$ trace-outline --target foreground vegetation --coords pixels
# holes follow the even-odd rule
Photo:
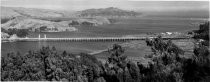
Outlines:
[[[8,30],[1,28],[1,32],[7,33],[10,37],[11,36],[15,34],[18,36],[16,37],[21,37],[21,38],[25,37],[29,34],[29,30],[27,29],[14,29],[16,28],[12,29],[8,29]]]
[[[58,53],[55,47],[49,48],[51,47],[44,47],[38,51],[30,51],[26,54],[14,53],[9,53],[1,58],[1,80],[4,81],[59,81],[94,82],[206,82],[210,81],[210,57],[208,47],[201,42],[195,45],[194,49],[194,53],[191,58],[186,58],[183,50],[177,46],[170,40],[166,41],[162,40],[161,35],[157,38],[153,39],[147,39],[146,42],[147,46],[150,46],[153,53],[144,57],[148,59],[152,60],[146,65],[139,62],[135,63],[127,59],[127,57],[123,53],[126,51],[121,46],[116,44],[108,51],[111,55],[111,56],[107,58],[105,63],[101,63],[101,62],[97,60],[95,56],[83,53],[79,54],[71,54],[64,51],[62,53]]]
[[[193,38],[197,39],[201,39],[205,41],[202,42],[203,45],[209,46],[209,22],[205,22],[207,23],[201,24],[200,23],[199,30],[194,30],[195,35],[194,36]]]

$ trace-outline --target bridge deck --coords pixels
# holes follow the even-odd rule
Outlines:
[[[2,41],[120,41],[135,40],[145,40],[147,37],[87,37],[89,38],[85,37],[83,38],[21,38],[11,39],[13,38],[6,39],[2,39]],[[163,37],[163,39],[190,39],[186,37],[175,38],[167,37]],[[154,37],[149,37],[150,38],[156,38]]]

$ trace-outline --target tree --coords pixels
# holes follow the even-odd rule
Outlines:
[[[15,34],[19,37],[26,37],[27,36],[29,31],[27,30],[29,29],[7,29],[9,30],[5,33],[9,33],[7,34],[11,35]]]
[[[207,22],[203,23],[205,24],[200,24],[199,28],[200,26],[199,30],[195,30],[194,33],[196,34],[192,37],[194,38],[197,39],[201,39],[205,40],[201,43],[204,44],[202,45],[209,46],[209,21]]]
[[[204,80],[204,81],[205,82],[206,77],[207,79],[210,75],[210,57],[208,47],[205,46],[201,44],[200,44],[196,46],[195,45],[194,51],[193,58],[188,59],[184,61],[183,69],[184,71],[183,77],[184,81],[189,82],[194,82],[192,81],[196,82],[199,81]]]
[[[136,63],[134,63],[130,61],[129,61],[127,65],[128,69],[132,79],[136,82],[139,82],[141,78],[139,72],[140,74],[139,68],[134,64]]]
[[[73,22],[69,23],[69,26],[75,26],[79,25],[79,22],[77,21],[71,21]]]
[[[124,54],[123,56],[124,50],[120,45],[116,44],[114,44],[112,49],[109,50],[109,52],[111,55],[112,56],[108,57],[108,62],[117,66],[124,69],[126,66],[127,61],[126,58],[127,58]]]
[[[142,81],[148,82],[146,81],[152,82],[150,81],[163,82],[173,82],[182,81],[182,70],[181,72],[182,63],[180,55],[183,55],[184,53],[184,51],[173,43],[172,42],[171,40],[165,41],[161,38],[161,36],[156,37],[158,38],[150,39],[146,39],[146,41],[147,45],[151,47],[153,53],[151,54],[151,58],[152,62],[147,65],[149,66],[146,67],[143,65],[139,63],[138,64],[139,70],[140,68],[140,72],[143,76],[142,77]]]
[[[107,82],[108,81],[123,82],[136,82],[140,81],[139,72],[138,68],[137,67],[134,63],[130,62],[128,62],[127,57],[123,54],[125,50],[119,45],[118,44],[114,44],[112,48],[108,51],[111,55],[112,56],[108,57],[108,61],[105,65],[105,69],[104,67],[105,72],[103,76]]]

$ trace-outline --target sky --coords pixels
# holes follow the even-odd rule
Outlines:
[[[208,0],[200,1],[188,1],[190,0],[184,1],[174,1],[168,0],[164,1],[150,0],[145,1],[141,0],[1,0],[1,5],[4,6],[13,7],[17,7],[36,8],[48,9],[57,10],[81,10],[93,8],[100,8],[113,7],[117,7],[122,9],[131,10],[151,11],[177,11],[182,10],[186,11],[193,10],[209,10],[209,4]]]

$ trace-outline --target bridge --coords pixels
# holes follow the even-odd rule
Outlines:
[[[14,38],[2,39],[2,41],[72,41],[76,42],[83,41],[88,41],[86,42],[91,41],[124,41],[139,40],[145,40],[147,37],[88,37],[74,38],[48,38],[44,37],[46,38]],[[180,39],[190,39],[187,37],[181,37],[177,38],[171,37],[173,38],[169,37],[161,37],[165,40],[169,39],[173,40]],[[157,38],[155,37],[148,37],[149,38]]]

